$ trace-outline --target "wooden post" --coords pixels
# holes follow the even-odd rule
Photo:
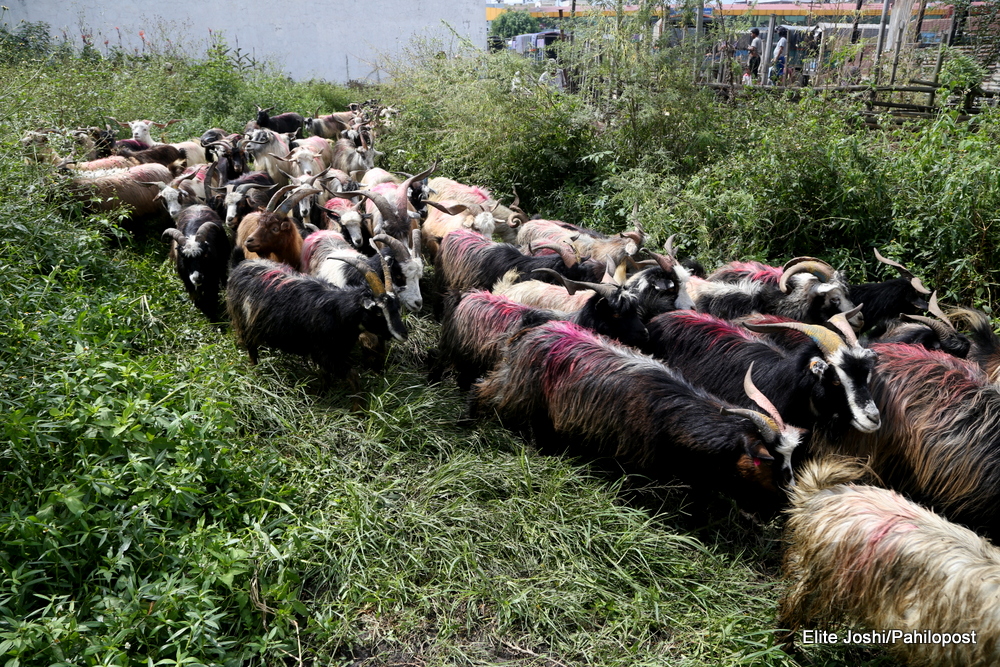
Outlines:
[[[851,43],[854,44],[858,42],[860,37],[860,32],[859,25],[861,12],[864,0],[857,0],[856,4],[851,36]]]
[[[885,33],[888,16],[889,4],[890,0],[883,0],[883,4],[879,27],[874,64],[873,66],[874,74],[874,78],[876,85],[879,83],[880,75],[880,70],[879,72],[882,51],[884,46]]]
[[[920,0],[920,2],[916,24],[914,41],[918,44],[922,43],[922,25],[924,20],[927,0]]]
[[[702,53],[701,40],[701,35],[703,27],[704,0],[699,0],[697,14],[695,24],[695,52],[694,79],[696,83],[699,78],[699,73],[704,60],[704,53]]]
[[[900,55],[903,36],[906,31],[906,24],[901,21],[898,27],[894,50],[894,55],[889,85],[893,85],[895,81]]]
[[[770,62],[774,35],[776,27],[776,15],[772,14],[769,20],[768,31],[765,48],[763,53],[760,67],[761,77],[761,85],[768,85],[770,80],[768,75],[768,71]]]
[[[944,52],[944,48],[945,44],[943,40],[939,44],[939,48],[932,80],[935,87],[938,84],[940,71],[942,67]],[[928,106],[934,107],[936,92],[936,88],[929,93],[929,97]]]
[[[821,73],[823,69],[823,61],[825,52],[826,36],[823,30],[819,30],[820,40],[820,45],[819,52],[815,74],[815,79],[814,85],[819,87],[821,78]]]

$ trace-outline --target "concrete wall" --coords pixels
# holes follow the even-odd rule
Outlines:
[[[130,51],[145,48],[161,50],[178,44],[194,56],[205,52],[213,33],[222,33],[228,45],[257,60],[268,60],[297,80],[318,79],[342,83],[348,80],[377,80],[386,74],[377,66],[381,58],[396,56],[416,38],[436,40],[435,48],[451,52],[460,43],[448,27],[480,48],[484,48],[487,26],[483,0],[243,0],[239,3],[222,0],[166,0],[157,3],[139,0],[6,0],[2,20],[12,30],[22,21],[48,23],[55,38],[65,36],[77,47],[83,46],[82,35],[88,34],[93,45],[100,51],[119,46]]]

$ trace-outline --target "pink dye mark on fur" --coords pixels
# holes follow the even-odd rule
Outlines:
[[[502,296],[487,292],[473,292],[463,298],[458,307],[455,316],[465,321],[476,323],[475,327],[482,336],[495,336],[509,332],[511,328],[530,308]]]
[[[770,283],[777,285],[783,272],[780,267],[775,267],[756,262],[731,262],[731,263],[717,270],[713,275],[719,277],[723,277],[738,279],[744,279],[748,278],[754,281]]]
[[[487,201],[490,197],[489,193],[484,190],[478,186],[471,186],[469,189],[469,193],[477,198],[481,202]]]
[[[277,291],[286,283],[291,276],[292,272],[290,268],[283,267],[269,270],[261,275],[261,280],[265,288]]]
[[[681,328],[697,329],[711,339],[710,347],[714,347],[717,343],[736,342],[755,341],[756,337],[749,331],[739,326],[705,313],[700,313],[693,311],[681,310],[672,312],[670,316]]]
[[[356,204],[348,199],[333,197],[324,204],[324,208],[333,211],[344,211],[352,209]]]

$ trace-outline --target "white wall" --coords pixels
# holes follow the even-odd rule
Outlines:
[[[269,60],[299,81],[313,78],[342,83],[350,79],[378,80],[385,73],[378,70],[378,59],[399,54],[415,37],[440,40],[440,49],[449,51],[458,47],[458,40],[447,26],[479,48],[484,48],[487,25],[483,0],[244,0],[238,3],[221,0],[163,0],[157,3],[137,0],[5,0],[2,21],[14,30],[20,21],[49,23],[53,37],[61,38],[64,33],[77,48],[83,45],[81,35],[88,34],[97,50],[120,46],[130,51],[144,48],[139,33],[158,50],[166,46],[166,39],[194,54],[202,54],[209,43],[211,31],[222,32],[228,45],[259,60]]]

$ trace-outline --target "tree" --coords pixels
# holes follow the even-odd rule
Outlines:
[[[527,12],[523,11],[506,11],[491,22],[490,34],[506,39],[518,35],[539,32],[539,27],[538,20]]]

